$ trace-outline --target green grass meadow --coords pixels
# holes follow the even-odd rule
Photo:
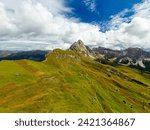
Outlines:
[[[72,113],[112,113],[118,113],[123,112],[127,113],[134,112],[143,113],[150,112],[150,74],[141,74],[138,70],[123,66],[118,66],[114,67],[109,65],[104,65],[97,62],[91,59],[82,56],[72,51],[64,51],[57,49],[48,55],[46,60],[42,62],[37,62],[29,60],[9,61],[0,61],[0,112],[13,112],[17,113],[22,112],[29,112],[36,113],[34,112],[54,113],[65,113],[63,112]]]

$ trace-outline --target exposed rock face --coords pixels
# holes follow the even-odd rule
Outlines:
[[[123,57],[124,56],[126,56],[127,58],[127,56],[133,59],[139,59],[150,58],[150,52],[147,52],[139,48],[129,48],[123,51],[124,53]]]
[[[87,46],[85,46],[83,42],[80,40],[78,40],[78,41],[72,44],[69,49],[72,50],[73,50],[79,53],[84,55],[84,56],[93,58],[92,50]]]
[[[147,52],[139,48],[129,48],[125,50],[119,51],[121,50],[114,50],[106,48],[100,47],[96,48],[93,48],[92,51],[96,54],[100,54],[104,55],[108,58],[112,58],[116,57],[121,58],[130,57],[128,58],[137,59],[135,60],[139,59],[150,58],[150,52]]]
[[[121,55],[117,57],[117,61],[120,63],[124,63],[123,62],[124,59],[128,59],[129,63],[128,61],[128,65],[141,67],[142,68],[147,68],[147,67],[144,63],[144,62],[146,58],[150,58],[150,52],[147,52],[139,48],[129,48],[127,49],[121,52],[123,53],[119,54]]]
[[[119,64],[135,67],[142,68],[146,70],[150,71],[150,59],[149,61],[150,57],[150,52],[147,52],[139,48],[129,48],[125,50],[112,50],[107,48],[99,47],[97,48],[93,48],[92,51],[97,55],[103,55],[104,58],[108,59],[112,59]]]
[[[116,50],[112,50],[107,48],[101,47],[97,47],[99,48],[93,48],[92,50],[96,55],[100,55],[98,54],[103,55],[107,58],[114,58],[120,56],[121,52],[122,51]]]

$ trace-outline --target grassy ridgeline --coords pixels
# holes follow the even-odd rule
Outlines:
[[[82,56],[72,51],[64,51],[57,49],[48,55],[46,60],[43,62],[37,62],[28,60],[10,61],[1,61],[0,64],[0,112],[150,112],[150,74],[145,74],[141,75],[139,71],[132,69],[128,67],[122,66],[113,67],[108,65],[103,65],[91,59]]]

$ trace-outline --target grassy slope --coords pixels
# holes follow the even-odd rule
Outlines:
[[[150,112],[150,74],[145,74],[141,75],[139,71],[131,69],[127,67],[120,66],[115,68],[108,65],[103,65],[94,61],[90,60],[75,53],[70,51],[55,50],[53,53],[49,54],[47,60],[43,62],[38,62],[26,60],[14,61],[4,61],[0,62],[0,112]]]

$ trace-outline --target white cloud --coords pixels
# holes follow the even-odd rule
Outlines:
[[[83,0],[83,2],[88,9],[92,12],[97,12],[96,7],[96,1],[94,0]]]
[[[57,3],[61,4],[57,10],[51,8],[52,5],[46,5],[45,1],[39,0],[35,1],[31,0],[19,1],[21,0],[0,0],[2,6],[0,6],[1,10],[0,17],[2,20],[4,24],[0,24],[0,40],[5,41],[10,41],[6,44],[11,44],[12,42],[12,46],[16,46],[16,44],[14,44],[14,41],[19,41],[21,44],[21,41],[29,41],[29,45],[33,43],[32,41],[38,41],[45,42],[49,43],[50,46],[53,42],[53,46],[65,48],[70,46],[71,43],[79,39],[82,39],[88,43],[88,42],[93,41],[89,38],[87,38],[87,36],[91,36],[95,37],[98,33],[99,36],[99,28],[100,27],[89,24],[79,22],[78,19],[69,19],[60,13],[59,12],[60,10],[69,11],[69,9],[62,6],[63,0],[61,0],[49,1],[55,7],[56,2]],[[1,44],[5,42],[1,42],[0,45],[0,49],[3,48]],[[19,45],[23,48],[28,45],[23,45],[25,46]],[[27,42],[24,43],[27,44]],[[10,3],[12,2],[13,4]]]
[[[16,30],[15,26],[11,23],[9,18],[7,17],[7,13],[4,8],[4,4],[2,3],[0,3],[0,36],[7,35],[7,32],[13,33],[15,30],[16,32]]]
[[[111,35],[107,37],[109,38],[112,34],[114,40],[112,46],[117,46],[121,45],[121,47],[126,48],[131,46],[132,47],[142,47],[146,49],[149,49],[150,47],[150,9],[150,1],[148,0],[144,0],[142,3],[138,4],[135,5],[132,9],[133,10],[126,10],[113,17],[111,22],[110,25],[114,25],[109,27],[115,30],[109,31],[105,34]],[[127,18],[124,18],[124,15],[130,11],[133,11],[134,13],[135,14]],[[110,42],[106,41],[106,45],[107,43],[109,45]],[[116,27],[118,28],[115,28]]]
[[[120,49],[121,48],[126,48],[131,46],[134,47],[141,47],[150,48],[150,43],[149,45],[150,37],[150,4],[149,0],[146,1],[133,7],[135,14],[128,19],[123,18],[124,14],[128,12],[128,10],[124,11],[113,17],[109,25],[114,25],[118,27],[114,29],[114,26],[110,26],[110,30],[104,33],[100,32],[100,28],[98,25],[94,25],[80,22],[78,19],[65,17],[64,12],[68,12],[72,9],[65,7],[65,0],[23,0],[25,1],[17,0],[0,0],[0,50],[7,49],[52,49],[56,47],[63,48],[67,48],[75,41],[79,39],[83,40],[87,45],[94,46],[101,46]]]
[[[125,32],[133,36],[138,37],[142,39],[144,39],[149,35],[150,37],[149,33],[150,35],[150,20],[144,18],[138,17],[136,17],[132,19],[131,23],[126,26],[125,28]]]

